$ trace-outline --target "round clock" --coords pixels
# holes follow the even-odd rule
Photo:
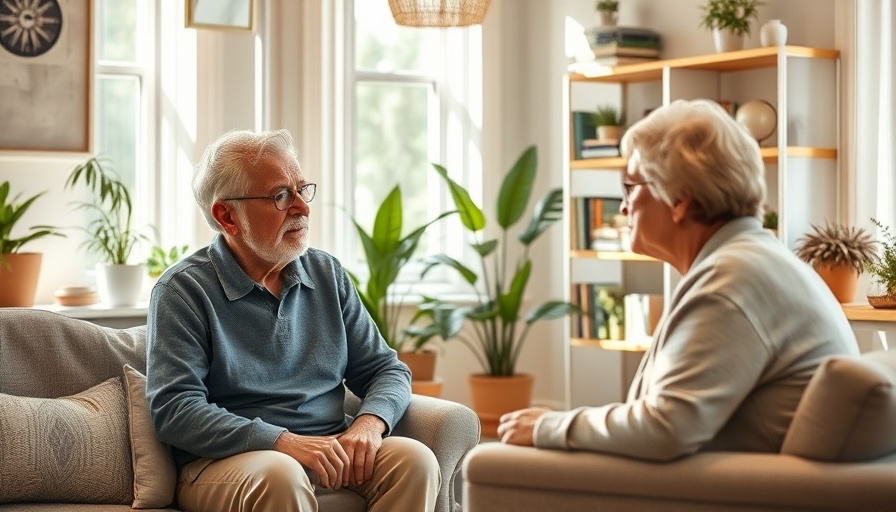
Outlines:
[[[62,27],[62,13],[57,0],[5,0],[0,3],[0,46],[13,54],[24,57],[35,57],[43,54],[53,47],[57,41]]]

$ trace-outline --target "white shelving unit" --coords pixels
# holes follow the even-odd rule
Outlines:
[[[793,46],[761,48],[589,70],[564,77],[564,111],[569,119],[563,136],[568,140],[564,178],[566,267],[564,272],[568,300],[577,284],[592,282],[618,282],[626,293],[662,293],[667,301],[680,276],[669,265],[627,253],[603,253],[574,246],[571,215],[573,199],[580,196],[621,197],[621,174],[627,162],[621,158],[575,160],[572,111],[592,111],[600,104],[614,104],[624,109],[630,123],[642,117],[642,113],[675,100],[704,98],[741,104],[757,98],[771,103],[777,111],[777,130],[759,145],[766,165],[767,209],[778,212],[778,237],[789,247],[794,248],[797,240],[815,224],[839,217],[840,177],[838,157],[839,123],[839,51]],[[567,328],[568,406],[594,405],[622,399],[639,360],[643,342],[597,340],[575,336],[571,321]],[[620,388],[607,384],[615,379]]]

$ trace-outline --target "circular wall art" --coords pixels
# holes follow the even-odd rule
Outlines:
[[[735,119],[740,123],[745,126],[752,136],[759,142],[761,142],[769,137],[774,133],[777,123],[777,114],[775,108],[769,103],[763,100],[752,100],[745,103],[738,108],[735,115]]]
[[[23,57],[35,57],[45,53],[54,46],[58,39],[62,28],[62,13],[57,0],[5,0],[0,3],[0,46],[11,53]]]

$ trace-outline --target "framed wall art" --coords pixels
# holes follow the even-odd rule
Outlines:
[[[254,30],[254,0],[186,0],[186,26],[190,28],[205,28],[250,31]]]
[[[0,119],[0,150],[86,153],[91,151],[92,76],[92,0],[6,0],[0,3]]]

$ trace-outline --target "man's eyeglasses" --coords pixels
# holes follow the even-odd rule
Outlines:
[[[623,189],[623,193],[625,201],[628,202],[629,198],[635,187],[651,183],[651,181],[644,181],[640,182],[622,182]]]
[[[240,200],[259,199],[268,199],[273,201],[276,209],[282,211],[288,209],[295,201],[296,193],[306,203],[310,203],[314,197],[316,192],[316,183],[307,183],[296,190],[291,188],[285,187],[276,192],[275,194],[268,196],[236,197],[221,199],[224,201]]]

